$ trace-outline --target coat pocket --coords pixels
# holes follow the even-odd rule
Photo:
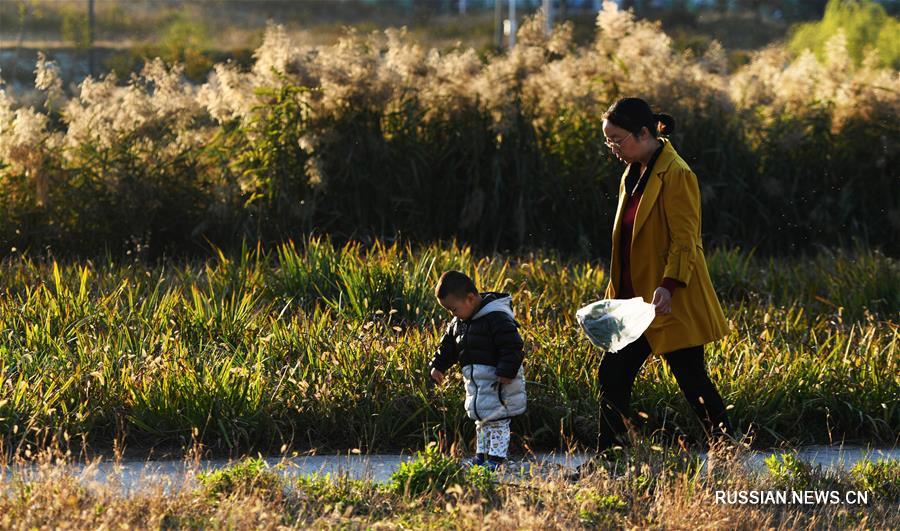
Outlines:
[[[527,400],[524,374],[524,370],[521,366],[519,371],[511,383],[502,386],[502,398],[506,416],[515,416],[525,412]]]

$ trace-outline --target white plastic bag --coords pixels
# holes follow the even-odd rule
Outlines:
[[[640,337],[650,325],[656,315],[654,305],[645,302],[640,296],[629,299],[606,299],[591,303],[578,310],[576,314],[577,321],[593,344],[602,349],[609,352],[617,352]]]

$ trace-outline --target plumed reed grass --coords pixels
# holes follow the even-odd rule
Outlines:
[[[516,47],[507,53],[482,57],[470,49],[428,50],[399,29],[368,35],[349,32],[333,46],[315,47],[292,41],[282,27],[270,26],[249,70],[220,63],[200,86],[186,81],[183,65],[149,60],[140,74],[126,81],[110,76],[86,80],[70,95],[61,89],[53,63],[40,59],[35,76],[48,98],[43,106],[23,107],[0,89],[0,251],[51,248],[62,254],[92,255],[107,248],[114,253],[140,246],[151,255],[202,253],[206,240],[236,248],[242,240],[286,241],[314,231],[348,239],[405,237],[426,241],[455,238],[486,251],[550,247],[587,256],[606,256],[621,169],[603,146],[600,115],[617,97],[640,95],[679,120],[673,142],[701,179],[706,240],[772,254],[813,249],[816,244],[850,246],[855,240],[895,255],[900,217],[896,181],[900,79],[896,70],[871,61],[854,62],[841,33],[828,40],[823,58],[775,47],[761,51],[741,70],[727,73],[724,48],[715,44],[702,56],[680,53],[660,27],[607,3],[598,15],[596,41],[577,47],[566,24],[545,35],[539,15],[521,26]]]

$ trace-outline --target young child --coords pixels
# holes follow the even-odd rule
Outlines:
[[[466,391],[465,406],[468,416],[475,421],[477,440],[476,457],[468,461],[468,465],[480,465],[496,470],[506,459],[510,436],[510,418],[526,411],[526,396],[522,364],[524,354],[523,344],[513,312],[510,295],[490,292],[479,293],[471,278],[457,271],[446,271],[441,277],[434,291],[439,303],[454,316],[431,362],[431,376],[439,385],[444,380],[446,371],[456,363],[460,363]]]

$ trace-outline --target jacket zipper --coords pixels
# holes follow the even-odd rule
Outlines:
[[[478,385],[474,377],[474,363],[470,363],[470,378],[472,382],[475,389],[475,393],[473,401],[473,410],[477,420],[482,420],[477,410],[478,390]],[[469,326],[470,325],[466,324],[465,329],[464,349],[468,354],[468,346]]]

